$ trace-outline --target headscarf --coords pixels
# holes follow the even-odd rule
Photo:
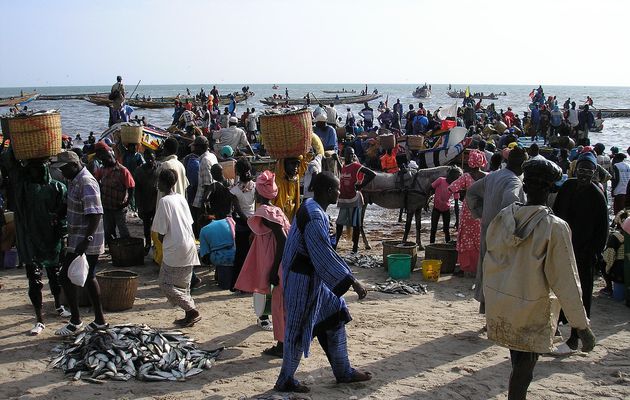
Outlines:
[[[478,150],[474,149],[469,153],[468,160],[468,166],[471,168],[483,168],[487,165],[487,161],[485,155],[485,154]]]
[[[226,145],[221,148],[220,155],[225,158],[230,157],[234,154],[234,151],[231,146],[227,145]]]
[[[265,170],[257,177],[256,182],[256,191],[263,197],[269,200],[272,200],[276,198],[278,194],[278,187],[275,181],[275,174],[269,170]]]

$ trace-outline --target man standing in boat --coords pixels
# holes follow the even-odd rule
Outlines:
[[[125,88],[122,82],[122,77],[117,75],[117,81],[112,87],[110,92],[109,99],[113,101],[113,107],[114,111],[120,110],[125,100],[126,93]]]

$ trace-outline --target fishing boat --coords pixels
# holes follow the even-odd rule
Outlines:
[[[278,90],[279,88],[279,86],[274,84],[272,87],[273,90]]]
[[[159,127],[150,124],[142,127],[143,132],[142,139],[142,145],[153,150],[157,150],[160,147],[164,140],[171,136],[171,133]],[[115,136],[119,134],[122,126],[131,123],[116,123],[104,131],[99,138],[100,141],[108,137],[115,141]]]
[[[288,98],[290,99],[267,97],[260,101],[262,104],[270,106],[283,105],[302,105],[322,103],[323,104],[359,104],[371,101],[382,96],[378,94],[374,94],[353,96],[347,96],[341,97],[337,96],[333,97],[317,97],[309,93],[302,98]]]
[[[351,94],[355,94],[357,92],[354,90],[350,90],[350,91],[343,89],[341,90],[322,90],[323,93],[330,94],[347,94],[347,93]]]
[[[108,96],[109,93],[86,93],[82,94],[64,94],[58,95],[42,94],[36,99],[39,100],[53,101],[60,100],[83,100],[87,96]]]
[[[134,98],[126,99],[126,103],[133,107],[140,108],[151,109],[172,108],[176,99],[175,97],[161,97],[149,100],[138,98]],[[253,91],[246,94],[240,93],[235,93],[228,96],[220,96],[219,105],[228,106],[233,98],[236,103],[242,102],[254,95]],[[106,96],[86,96],[85,100],[97,105],[106,106],[113,102]],[[197,105],[202,105],[201,103],[192,98],[185,99],[183,98],[178,99],[183,102],[188,100]]]
[[[477,99],[484,99],[497,100],[498,96],[493,93],[488,94],[490,95],[485,95],[482,93],[470,93],[469,96],[470,97]],[[449,91],[448,90],[447,95],[452,98],[464,98],[467,96],[466,95],[465,91],[458,90],[460,91],[454,90],[456,91]]]
[[[630,118],[630,109],[616,109],[602,108],[600,109],[590,108],[590,110],[595,116],[601,111],[601,118]]]
[[[431,90],[426,84],[421,87],[417,87],[411,95],[415,98],[430,98],[431,96]]]
[[[447,165],[460,155],[466,147],[467,142],[471,140],[466,137],[467,129],[462,127],[455,127],[441,134],[438,140],[432,148],[425,150],[412,151],[412,160],[415,160],[418,165],[419,169],[429,168]]]
[[[16,96],[10,97],[0,98],[0,107],[22,105],[37,99],[41,95],[35,92],[27,93],[20,96]]]

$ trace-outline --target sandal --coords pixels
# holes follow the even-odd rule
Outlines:
[[[68,322],[65,326],[57,330],[55,333],[56,336],[71,336],[76,334],[82,331],[83,329],[83,323],[75,324]]]
[[[281,358],[283,358],[283,349],[279,348],[279,346],[275,345],[262,351],[263,354],[269,356]]]
[[[43,323],[39,322],[37,322],[29,332],[29,335],[34,336],[38,335],[45,329],[45,325]]]
[[[66,309],[62,304],[60,307],[56,308],[56,311],[60,317],[65,318],[67,318],[71,316],[71,312]]]
[[[99,330],[104,330],[109,328],[109,324],[107,323],[106,323],[99,325],[94,321],[87,325],[85,329],[89,332]]]
[[[373,376],[372,373],[365,371],[366,372],[357,371],[355,370],[349,378],[341,380],[338,379],[337,382],[339,384],[346,383],[350,383],[363,382],[371,380]]]
[[[310,388],[296,381],[295,383],[288,383],[283,386],[277,386],[279,385],[274,386],[274,390],[278,391],[279,392],[289,392],[302,393],[306,393],[310,392]]]
[[[273,325],[271,321],[272,320],[267,319],[265,320],[258,319],[257,325],[263,330],[266,331],[273,331]]]

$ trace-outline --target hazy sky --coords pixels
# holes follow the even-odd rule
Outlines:
[[[320,0],[316,1],[284,0],[164,1],[132,0],[119,2],[94,0],[72,1],[0,1],[3,33],[0,37],[0,87],[112,84],[119,73],[129,84],[142,79],[142,84],[197,83],[449,83],[545,84],[630,86],[630,1],[597,0],[539,1],[433,0]]]

